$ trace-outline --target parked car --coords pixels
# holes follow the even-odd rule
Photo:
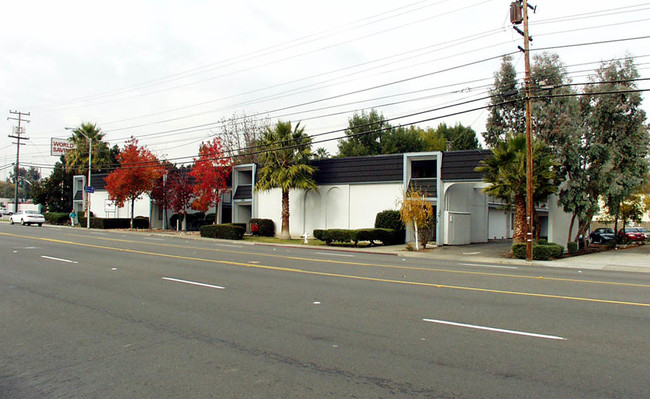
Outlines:
[[[590,242],[600,244],[608,242],[613,241],[615,237],[615,233],[613,229],[609,228],[598,228],[592,232],[589,236]]]
[[[640,231],[638,227],[626,227],[618,231],[619,237],[624,240],[629,241],[645,241],[647,237],[642,231]]]
[[[14,213],[8,209],[4,207],[1,207],[0,210],[0,216],[2,216],[6,215],[10,216]]]
[[[35,211],[31,210],[19,210],[18,212],[10,216],[10,224],[19,223],[23,225],[27,225],[36,224],[41,227],[45,220],[44,216]]]
[[[650,239],[650,231],[649,231],[644,227],[637,227],[638,231],[642,232],[646,237],[646,240]]]

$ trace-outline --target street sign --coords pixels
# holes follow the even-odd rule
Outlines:
[[[94,187],[92,186],[86,186],[85,191],[88,193],[94,193],[95,191]]]

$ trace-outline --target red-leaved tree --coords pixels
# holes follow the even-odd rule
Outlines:
[[[164,168],[153,154],[145,147],[139,147],[137,138],[132,137],[126,143],[124,148],[118,156],[120,167],[108,175],[106,179],[106,188],[109,194],[110,199],[114,200],[119,207],[123,207],[126,201],[130,201],[131,205],[131,218],[130,225],[133,229],[134,206],[134,202],[144,194],[151,191],[156,180],[160,177],[164,170]]]
[[[218,138],[214,138],[211,142],[201,144],[199,151],[199,157],[194,159],[193,171],[189,174],[195,179],[194,192],[196,197],[192,204],[193,209],[203,212],[207,212],[210,207],[214,206],[218,210],[218,205],[221,199],[221,195],[227,190],[227,179],[232,170],[230,158],[226,157],[221,142]],[[215,218],[215,224],[219,219],[218,213]]]
[[[187,168],[181,167],[179,170],[172,172],[168,178],[167,184],[169,185],[170,204],[172,209],[175,213],[179,213],[183,215],[182,230],[185,231],[187,227],[187,209],[189,208],[194,196],[194,187],[191,181]]]

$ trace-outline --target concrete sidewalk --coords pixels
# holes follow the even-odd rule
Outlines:
[[[612,270],[650,273],[650,244],[622,249],[599,252],[549,261],[541,261],[535,260],[531,262],[507,257],[510,252],[512,240],[496,240],[486,243],[474,244],[459,246],[447,246],[428,248],[421,252],[407,251],[405,245],[383,246],[360,248],[322,247],[310,247],[325,250],[351,251],[392,255],[407,257],[415,257],[425,259],[448,260],[463,262],[468,262],[510,265],[534,266],[587,269],[594,270]]]

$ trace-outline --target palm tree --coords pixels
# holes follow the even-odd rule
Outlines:
[[[513,238],[514,243],[525,242],[526,228],[526,137],[522,134],[518,135],[509,135],[505,141],[498,142],[493,148],[491,157],[481,162],[481,166],[477,167],[476,171],[484,173],[483,180],[491,185],[484,189],[485,193],[503,200],[509,205],[515,205],[515,222]],[[536,139],[533,143],[533,202],[537,204],[546,200],[549,195],[557,191],[558,182],[553,168],[558,162],[543,142]]]
[[[262,191],[267,191],[274,188],[280,188],[282,193],[282,225],[280,239],[290,239],[289,220],[289,191],[293,189],[318,190],[313,178],[316,168],[307,164],[311,156],[311,138],[305,134],[299,122],[292,131],[291,122],[284,122],[278,121],[275,128],[267,127],[259,144],[265,151],[260,158],[261,167],[255,189]]]
[[[116,166],[110,149],[107,143],[103,141],[105,134],[101,132],[101,129],[96,127],[96,124],[88,123],[83,123],[72,132],[72,136],[68,139],[73,142],[76,148],[68,152],[65,156],[66,169],[74,171],[75,174],[83,174],[87,173],[89,153],[88,138],[92,139],[92,158],[93,172],[95,173],[104,171],[112,166]]]

